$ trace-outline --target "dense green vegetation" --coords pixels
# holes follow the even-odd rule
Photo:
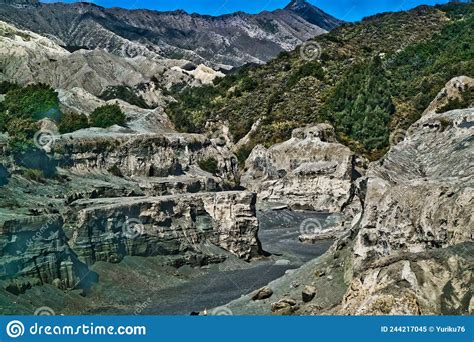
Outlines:
[[[294,72],[289,77],[286,85],[288,89],[292,88],[302,79],[306,77],[313,77],[319,80],[324,81],[324,71],[322,67],[321,63],[315,62],[311,62],[302,65]]]
[[[23,173],[23,176],[28,179],[37,182],[43,182],[45,177],[42,171],[43,170],[35,169],[25,169]]]
[[[90,116],[90,120],[91,126],[95,127],[99,127],[106,128],[115,125],[125,125],[126,118],[120,107],[116,104],[110,104],[99,107],[92,112]]]
[[[344,141],[353,140],[359,142],[367,150],[381,149],[388,145],[389,133],[388,124],[395,111],[395,107],[391,99],[390,86],[385,74],[381,59],[377,56],[371,60],[355,66],[335,87],[326,101],[323,110],[326,119],[334,124]]]
[[[169,111],[170,117],[178,129],[188,132],[196,132],[202,129],[208,115],[208,114],[212,107],[212,103],[209,101],[212,96],[218,96],[219,88],[211,86],[204,86],[196,88],[185,88],[179,96],[180,100],[178,103],[174,103],[170,105]],[[192,111],[187,111],[182,107],[192,108]]]
[[[50,87],[41,83],[39,84],[32,84],[25,87],[9,90],[5,98],[4,104],[12,118],[26,118],[36,120],[47,118],[57,121],[60,117],[59,101],[56,92]]]
[[[90,127],[88,117],[85,115],[74,113],[64,113],[61,118],[61,120],[58,126],[58,131],[62,134],[73,132],[82,129]]]
[[[8,90],[3,101],[0,105],[0,132],[6,132],[12,137],[11,142],[16,147],[22,148],[31,144],[30,140],[38,129],[37,121],[44,118],[49,118],[54,121],[59,121],[61,114],[57,93],[49,86],[42,84],[35,84],[22,87],[4,83],[2,86]]]
[[[173,94],[179,101],[166,109],[169,115],[179,129],[191,132],[201,132],[207,120],[227,120],[235,140],[244,136],[258,118],[262,118],[262,125],[246,150],[258,143],[269,145],[289,138],[292,128],[326,121],[334,125],[341,141],[372,158],[378,158],[388,148],[390,132],[396,129],[405,129],[419,118],[424,109],[450,79],[458,75],[474,76],[474,4],[449,4],[435,7],[423,6],[408,12],[377,15],[355,24],[347,24],[315,39],[324,51],[319,60],[309,61],[302,59],[298,50],[283,53],[277,58],[262,66],[249,66],[216,82],[214,86],[190,89]]]
[[[1,81],[0,84],[0,94],[5,94],[11,90],[14,90],[19,88],[20,87],[16,84],[11,82],[5,81]]]
[[[252,151],[252,147],[247,145],[245,145],[243,146],[235,152],[236,156],[240,166],[243,168],[247,159],[250,155]]]

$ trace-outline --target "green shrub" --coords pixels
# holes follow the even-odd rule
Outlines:
[[[44,182],[44,176],[42,171],[37,169],[26,169],[23,174],[23,176],[27,179],[38,182]]]
[[[241,80],[241,84],[240,89],[242,91],[249,92],[256,89],[258,85],[258,82],[252,78],[247,76]]]
[[[319,80],[323,80],[325,75],[323,68],[319,62],[309,62],[311,63],[306,63],[299,67],[289,78],[287,82],[287,88],[291,88],[298,83],[299,80],[305,77],[309,77],[309,76],[317,78]]]
[[[111,105],[105,105],[98,108],[93,111],[90,116],[90,122],[91,126],[96,127],[106,128],[111,126],[116,125],[124,126],[126,118],[125,115],[117,104]]]
[[[199,161],[198,164],[201,169],[214,175],[216,175],[217,174],[219,170],[218,166],[218,162],[215,158],[209,157],[209,158]]]
[[[211,85],[205,85],[201,87],[191,88],[185,89],[176,95],[180,98],[180,102],[171,104],[167,109],[167,113],[177,128],[180,130],[188,132],[196,132],[204,127],[206,120],[209,115],[208,112],[212,111],[213,105],[211,99],[219,94],[219,89]]]
[[[13,150],[17,151],[26,149],[34,145],[32,139],[39,128],[37,122],[31,119],[25,118],[12,118],[7,121],[5,125],[5,130],[10,134],[9,144]]]
[[[11,137],[9,143],[14,150],[21,150],[33,145],[31,140],[38,129],[36,121],[46,117],[57,121],[60,116],[59,101],[56,92],[49,86],[42,84],[34,84],[21,88],[13,84],[3,82],[0,87],[8,91],[3,102],[0,105],[0,132],[7,132]]]
[[[85,115],[74,113],[64,113],[61,118],[58,128],[60,133],[63,134],[72,132],[89,127],[88,117]]]
[[[32,84],[25,87],[11,90],[6,94],[4,104],[9,116],[13,118],[26,118],[35,120],[39,120],[44,118],[48,118],[55,121],[59,121],[61,114],[59,106],[59,100],[56,92],[50,86],[41,83],[37,84]]]

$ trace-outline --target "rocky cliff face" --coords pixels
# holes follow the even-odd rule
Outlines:
[[[352,182],[354,175],[354,154],[346,147],[336,142],[334,130],[330,125],[322,124],[312,127],[294,130],[291,139],[267,149],[260,145],[254,148],[245,165],[245,171],[241,178],[241,184],[248,189],[257,192],[259,199],[266,201],[285,203],[294,208],[333,212],[340,212],[352,196]]]
[[[352,281],[343,306],[344,312],[355,314],[465,314],[472,310],[472,279],[474,224],[472,217],[474,192],[472,156],[472,139],[474,132],[474,109],[467,109],[438,114],[434,113],[428,114],[410,128],[404,141],[396,146],[379,162],[371,166],[368,177],[365,211],[354,249],[354,267],[358,274]]]
[[[149,256],[160,255],[180,255],[190,251],[196,253],[200,252],[203,242],[211,243],[246,259],[259,255],[260,251],[256,235],[258,228],[258,224],[255,214],[255,198],[253,194],[244,192],[222,192],[224,193],[181,194],[173,196],[154,197],[97,199],[76,201],[71,207],[72,216],[68,217],[67,226],[72,232],[71,236],[75,236],[74,248],[80,259],[89,264],[99,261],[117,262],[127,255]],[[186,257],[193,258],[190,253]]]
[[[214,17],[186,13],[182,11],[166,12],[159,12],[147,10],[127,10],[116,8],[107,9],[88,3],[79,3],[67,4],[59,3],[31,5],[25,1],[9,1],[0,3],[0,19],[55,39],[59,44],[70,49],[84,48],[91,49],[100,48],[117,55],[128,57],[143,56],[154,58],[158,56],[170,58],[184,58],[199,64],[203,63],[213,66],[231,67],[251,63],[261,63],[275,57],[280,51],[293,49],[300,43],[312,37],[324,33],[340,24],[341,22],[307,3],[305,5],[311,12],[288,9],[251,15],[239,12],[234,14]],[[257,43],[259,48],[255,49]]]
[[[63,221],[60,215],[44,215],[40,217],[34,217],[23,215],[10,216],[6,215],[0,215],[2,228],[0,241],[2,246],[1,264],[1,277],[8,279],[6,290],[14,294],[18,294],[33,286],[47,284],[53,284],[61,289],[88,288],[96,279],[96,275],[89,272],[87,265],[80,261],[75,253],[68,243],[67,238],[62,227]]]
[[[201,161],[211,158],[217,162],[216,174],[233,182],[237,169],[237,162],[235,156],[224,146],[219,146],[203,135],[170,133],[162,134],[128,134],[112,133],[108,135],[102,130],[98,129],[95,137],[93,131],[89,129],[65,135],[56,140],[53,148],[56,153],[56,157],[59,166],[79,171],[106,170],[112,169],[124,176],[134,177],[136,176],[155,177],[178,176],[186,173]]]

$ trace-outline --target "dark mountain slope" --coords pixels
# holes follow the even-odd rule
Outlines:
[[[248,63],[262,63],[274,57],[283,50],[289,51],[304,41],[338,26],[341,22],[309,4],[304,2],[306,10],[301,12],[297,7],[252,15],[240,12],[216,17],[187,13],[182,11],[162,12],[147,10],[128,10],[117,8],[108,9],[88,3],[63,4],[65,3],[40,4],[33,0],[0,0],[0,19],[16,26],[56,39],[60,45],[73,49],[80,47],[91,49],[96,48],[104,48],[110,52],[123,56],[144,55],[150,57],[182,58],[215,66],[223,65],[238,66]]]

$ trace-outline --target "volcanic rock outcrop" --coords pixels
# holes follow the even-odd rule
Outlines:
[[[245,166],[245,171],[241,177],[242,186],[257,193],[259,198],[264,201],[284,203],[295,209],[306,209],[330,212],[340,212],[352,196],[352,182],[354,175],[354,155],[350,149],[337,142],[333,127],[327,124],[320,124],[316,126],[299,129],[295,129],[290,140],[275,145],[267,149],[261,145],[256,146],[247,160]]]
[[[71,205],[71,215],[68,219],[68,226],[75,230],[72,234],[75,238],[75,250],[80,258],[90,264],[97,261],[117,261],[126,255],[152,256],[157,255],[174,255],[183,254],[189,251],[199,252],[201,244],[205,242],[213,244],[246,259],[259,255],[260,251],[256,235],[258,228],[258,224],[255,214],[255,198],[253,194],[245,192],[217,192],[209,193],[183,194],[157,197],[141,197],[80,200]]]
[[[352,281],[343,303],[343,312],[353,314],[467,314],[472,301],[474,234],[472,211],[474,204],[474,167],[472,163],[474,127],[474,109],[462,109],[441,114],[431,113],[426,115],[410,128],[404,141],[396,146],[379,162],[372,164],[369,170],[364,214],[354,248],[354,267],[357,275]]]
[[[130,176],[161,177],[185,175],[192,165],[198,165],[200,161],[211,159],[215,160],[217,164],[216,174],[232,181],[237,171],[237,161],[234,155],[224,146],[218,146],[205,136],[197,134],[166,133],[160,134],[129,134],[118,131],[95,129],[86,129],[62,136],[54,142],[54,148],[59,166],[76,170],[92,170],[96,169],[109,170],[113,169],[123,176]]]

